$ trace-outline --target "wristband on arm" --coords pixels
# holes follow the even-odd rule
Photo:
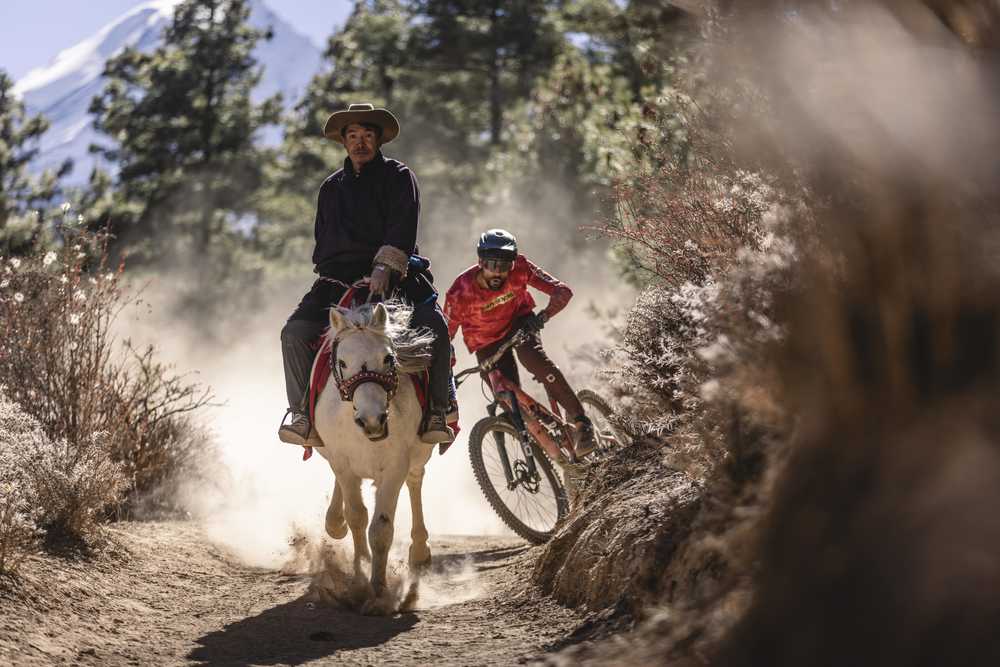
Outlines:
[[[406,275],[409,261],[409,255],[402,250],[390,245],[383,245],[378,251],[375,256],[372,268],[382,265],[398,273],[402,276]]]

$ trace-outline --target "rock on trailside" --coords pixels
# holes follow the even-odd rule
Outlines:
[[[580,616],[538,595],[528,583],[534,554],[520,539],[496,537],[460,537],[431,539],[435,562],[432,573],[421,583],[421,595],[414,610],[387,617],[369,617],[323,602],[310,589],[313,576],[243,567],[204,541],[195,523],[123,523],[110,530],[118,546],[90,562],[35,555],[24,564],[19,578],[0,581],[0,664],[46,665],[58,662],[99,665],[138,664],[366,664],[505,665],[522,663],[556,648],[582,621]]]

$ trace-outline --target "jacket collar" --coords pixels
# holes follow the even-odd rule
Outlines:
[[[385,163],[386,159],[381,150],[377,150],[376,154],[372,160],[361,167],[360,174],[356,174],[353,164],[349,156],[345,158],[344,167],[345,176],[353,177],[366,177],[373,173],[381,170]]]

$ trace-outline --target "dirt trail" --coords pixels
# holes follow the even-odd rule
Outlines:
[[[422,596],[416,610],[386,618],[370,617],[310,601],[310,576],[249,568],[236,564],[202,538],[196,525],[185,523],[135,523],[113,528],[116,541],[128,548],[88,563],[40,556],[25,563],[20,580],[0,582],[0,664],[43,665],[63,663],[88,665],[149,664],[358,665],[503,665],[525,663],[551,649],[581,623],[581,617],[534,594],[526,585],[532,555],[522,541],[507,538],[461,537],[430,540],[435,559],[434,572],[422,585]]]

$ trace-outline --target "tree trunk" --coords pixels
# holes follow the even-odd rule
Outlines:
[[[490,86],[490,128],[491,144],[495,146],[500,145],[501,141],[502,121],[502,104],[503,100],[501,86],[501,56],[499,50],[498,24],[499,20],[499,6],[495,2],[490,19],[490,28],[493,45],[493,51],[489,74]]]
[[[202,114],[201,137],[203,154],[202,165],[202,172],[194,177],[202,179],[202,183],[205,188],[201,204],[202,210],[198,240],[198,251],[201,256],[206,256],[214,234],[213,226],[214,212],[212,208],[213,198],[210,193],[212,176],[210,167],[214,154],[212,141],[217,119],[215,110],[216,100],[216,68],[211,68],[207,70],[204,92],[206,107]],[[215,30],[216,5],[212,4],[210,10],[208,31]]]
[[[380,65],[380,79],[382,87],[382,95],[385,103],[385,107],[391,109],[393,105],[393,92],[395,82],[393,78],[389,73],[387,65]]]

